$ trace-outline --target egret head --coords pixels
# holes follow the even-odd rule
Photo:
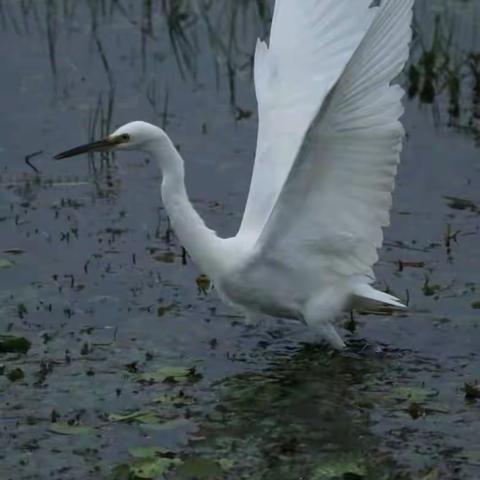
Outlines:
[[[90,152],[102,152],[128,150],[136,150],[150,152],[152,143],[160,141],[168,138],[163,130],[146,122],[136,121],[127,124],[121,127],[104,139],[79,146],[56,155],[54,159],[63,159]]]

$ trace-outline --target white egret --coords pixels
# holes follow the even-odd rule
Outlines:
[[[116,150],[141,150],[156,159],[163,174],[161,197],[177,236],[201,270],[213,280],[222,299],[239,308],[249,317],[261,314],[305,322],[337,349],[346,345],[331,323],[344,310],[373,304],[385,304],[400,308],[404,307],[398,299],[373,288],[374,275],[372,269],[383,241],[382,227],[388,225],[394,183],[404,135],[401,123],[403,89],[390,84],[403,68],[409,54],[413,0],[384,0],[379,7],[371,7],[372,0],[276,0],[269,44],[259,41],[256,48],[254,75],[259,114],[259,126],[255,162],[248,199],[240,229],[234,238],[220,238],[206,226],[189,201],[184,182],[184,162],[166,133],[159,128],[141,121],[122,126],[107,138],[57,155],[58,159],[93,151]]]

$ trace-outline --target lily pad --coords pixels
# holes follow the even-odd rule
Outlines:
[[[350,455],[341,455],[336,458],[329,459],[317,467],[313,473],[312,480],[330,480],[347,476],[360,479],[364,478],[366,474],[366,470],[363,457],[352,454]]]
[[[91,434],[94,430],[90,427],[79,425],[71,425],[67,423],[54,423],[50,425],[49,430],[54,433],[62,435],[80,435]]]
[[[436,396],[439,393],[434,390],[430,390],[426,388],[418,387],[405,387],[401,386],[403,387],[398,387],[391,391],[391,398],[401,401],[407,401],[419,404],[425,402],[429,398]]]
[[[16,264],[15,263],[9,260],[4,258],[0,258],[0,270],[3,269],[7,269],[12,267]]]
[[[223,470],[217,462],[209,459],[201,458],[190,458],[183,463],[175,472],[175,478],[186,480],[200,480],[217,479],[223,477]]]
[[[131,474],[134,478],[143,479],[155,479],[164,474],[174,466],[180,464],[182,460],[175,458],[161,458],[150,458],[144,459],[131,466],[130,469]]]
[[[129,453],[133,458],[140,459],[150,458],[158,456],[166,456],[171,455],[170,451],[161,447],[138,447],[129,449]]]
[[[31,346],[31,342],[23,337],[19,337],[8,335],[0,335],[0,353],[27,353]]]

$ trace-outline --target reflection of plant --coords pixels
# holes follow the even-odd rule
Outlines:
[[[449,13],[446,9],[442,14],[437,14],[434,21],[432,38],[429,43],[425,39],[429,32],[416,22],[414,26],[414,46],[412,52],[412,60],[407,72],[407,91],[410,98],[418,98],[422,104],[432,105],[434,118],[437,123],[443,123],[474,135],[476,139],[480,140],[480,55],[473,51],[469,51],[458,44],[458,24],[454,24]],[[442,120],[445,115],[447,120]]]
[[[228,2],[217,0],[85,0],[81,2],[70,0],[43,0],[38,2],[3,2],[0,11],[0,28],[12,29],[19,34],[29,34],[35,24],[45,37],[50,66],[57,84],[61,79],[61,66],[58,61],[57,47],[66,31],[76,22],[84,21],[82,4],[88,7],[88,19],[93,42],[97,44],[97,53],[105,69],[109,85],[109,106],[113,109],[114,73],[108,69],[108,60],[113,54],[112,47],[99,40],[114,21],[126,20],[132,29],[138,30],[141,39],[134,52],[141,63],[140,79],[145,85],[145,95],[159,118],[161,114],[155,106],[156,100],[152,92],[158,90],[159,98],[169,98],[153,84],[159,79],[150,70],[155,65],[154,58],[163,56],[165,39],[182,77],[197,82],[200,62],[203,68],[213,66],[217,83],[226,81],[234,118],[244,111],[238,103],[236,88],[239,77],[246,74],[250,79],[253,62],[253,51],[256,37],[266,37],[272,13],[273,0],[239,0]],[[411,63],[407,71],[406,81],[409,98],[419,98],[421,103],[431,105],[435,120],[472,134],[480,140],[480,53],[458,45],[458,32],[463,25],[454,21],[454,17],[448,6],[443,6],[430,29],[427,15],[416,15]],[[431,12],[433,7],[427,0],[417,0],[418,12]],[[464,1],[474,8],[472,0]],[[470,22],[465,16],[461,22]],[[168,118],[164,115],[164,124]]]

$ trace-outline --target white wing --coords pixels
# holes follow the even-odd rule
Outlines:
[[[403,112],[401,101],[403,89],[389,84],[401,71],[408,57],[413,0],[385,0],[363,39],[318,113],[307,132],[280,195],[257,243],[256,262],[276,260],[310,279],[321,274],[373,276],[371,267],[378,257],[377,248],[381,246],[383,238],[382,226],[388,226],[392,192],[404,134],[399,118]],[[256,268],[253,261],[249,268]]]
[[[276,0],[269,47],[264,42],[258,42],[255,58],[255,82],[259,113],[259,127],[255,162],[249,194],[239,236],[247,236],[253,241],[257,240],[276,202],[292,166],[305,134],[315,117],[325,97],[338,79],[371,23],[375,9],[369,9],[372,0]]]

